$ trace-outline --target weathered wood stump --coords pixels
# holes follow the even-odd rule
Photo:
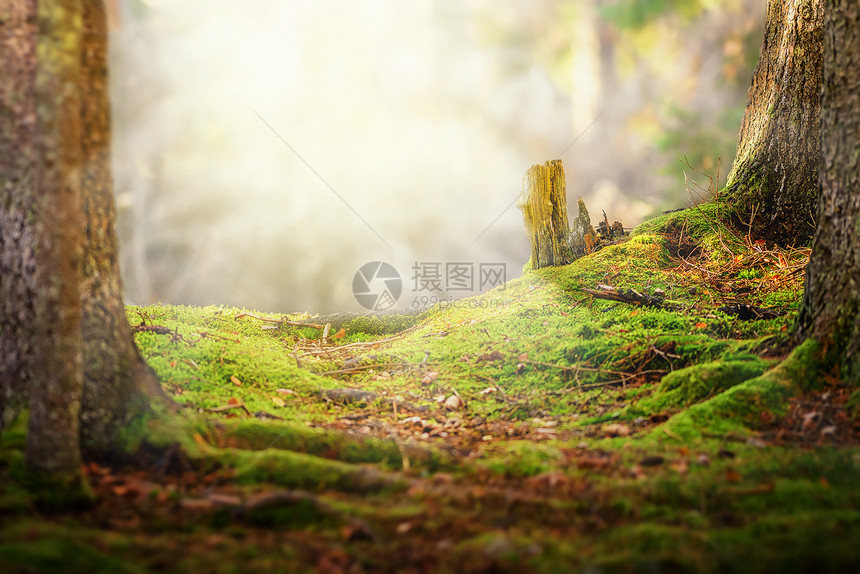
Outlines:
[[[570,232],[569,243],[572,258],[577,259],[583,256],[591,253],[599,246],[600,240],[591,223],[590,217],[583,198],[579,196],[578,203],[578,215]]]
[[[566,265],[574,260],[568,243],[570,232],[567,211],[565,176],[561,160],[553,160],[530,167],[524,175],[522,194],[518,202],[518,206],[522,212],[525,226],[531,240],[531,261],[533,270],[544,267]]]

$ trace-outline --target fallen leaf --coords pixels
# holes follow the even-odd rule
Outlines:
[[[518,357],[518,360],[521,362],[527,361],[528,359],[528,354],[524,352],[525,353],[521,353]]]
[[[276,397],[272,397],[272,401],[275,405],[279,407],[283,407],[285,406],[285,402],[280,398]]]
[[[630,435],[632,431],[627,425],[619,423],[610,423],[612,424],[605,425],[602,430],[605,436],[610,437],[624,437]]]
[[[813,426],[819,416],[819,412],[813,411],[802,415],[802,422],[801,426],[804,428],[809,428]]]
[[[209,445],[202,436],[198,433],[193,433],[192,437],[195,443],[199,446],[204,447],[208,447]]]
[[[239,399],[235,398],[236,397],[231,397],[227,402],[228,405],[239,405],[240,403]]]
[[[231,375],[230,377],[230,381],[235,385],[237,386],[241,386],[242,384],[241,380],[236,377],[235,375]]]
[[[438,372],[433,371],[435,372],[430,372],[428,373],[422,378],[421,383],[426,385],[431,383],[437,379],[439,375]]]
[[[695,324],[695,328],[700,329],[706,328],[708,326],[707,323],[702,322],[698,322]]]
[[[336,339],[340,339],[344,337],[346,333],[345,329],[343,328],[341,328],[337,333],[332,336]]]
[[[485,389],[483,389],[480,393],[480,394],[484,395],[497,392],[498,389],[494,387],[489,387]]]
[[[177,361],[176,362],[175,360],[170,362],[170,366],[171,368],[175,368],[176,367]]]
[[[726,481],[732,483],[736,483],[741,481],[741,477],[740,473],[733,469],[727,469],[725,475]]]
[[[447,408],[451,410],[456,410],[460,408],[462,404],[461,399],[456,395],[451,395],[445,400],[444,405]]]

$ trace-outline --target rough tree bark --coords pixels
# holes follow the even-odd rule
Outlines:
[[[786,244],[799,243],[808,239],[814,231],[814,215],[818,200],[819,113],[822,55],[823,0],[769,0],[765,33],[758,65],[754,73],[739,138],[736,156],[723,197],[733,205],[742,226],[751,225],[752,234]]]
[[[105,8],[102,0],[82,0],[84,31],[81,55],[83,77],[81,85],[82,97],[81,115],[83,128],[82,148],[84,159],[81,175],[83,207],[87,223],[85,243],[84,282],[81,294],[83,305],[84,383],[81,418],[82,443],[85,448],[104,448],[129,417],[143,409],[150,397],[164,397],[154,374],[143,361],[136,348],[126,317],[122,294],[117,236],[115,229],[116,211],[110,162],[110,111],[108,95],[107,44],[107,21]]]
[[[41,453],[46,469],[80,445],[95,450],[110,448],[127,419],[149,407],[151,399],[165,399],[152,371],[143,362],[132,339],[121,296],[109,150],[110,134],[107,82],[105,13],[101,0],[71,0],[38,3],[34,0],[3,0],[0,23],[0,167],[0,348],[0,425],[8,421],[18,405],[31,401],[31,417],[28,440],[38,441],[45,432],[62,432],[73,447]],[[70,417],[81,422],[80,437],[75,424],[50,424],[37,413],[38,383],[49,373],[53,380],[66,371],[75,371],[84,391],[60,393]],[[77,336],[75,360],[69,349],[63,348],[67,360],[61,361],[42,344],[45,337],[58,331]],[[73,204],[68,194],[60,204],[55,195],[61,183],[80,191]],[[43,247],[44,240],[57,247],[57,237],[73,256],[63,258]],[[62,47],[65,61],[51,56]],[[60,310],[50,305],[61,300]],[[54,234],[39,239],[46,230]],[[53,129],[52,120],[63,129]],[[80,395],[80,413],[75,406]],[[72,223],[78,212],[81,221]],[[42,308],[56,311],[53,316]],[[70,323],[77,316],[77,327]]]
[[[80,480],[79,415],[82,386],[81,303],[79,292],[82,275],[82,226],[79,171],[81,160],[80,142],[81,136],[79,86],[81,65],[80,54],[82,31],[80,0],[58,0],[51,3],[39,2],[37,14],[38,28],[36,83],[35,87],[37,143],[34,185],[21,192],[34,195],[35,270],[33,284],[36,295],[34,303],[34,337],[31,344],[37,359],[31,364],[30,413],[26,449],[26,463],[31,472],[52,476],[59,484]]]
[[[31,191],[35,188],[36,158],[36,142],[35,75],[37,30],[35,0],[26,0],[18,2],[3,1],[0,5],[0,430],[6,425],[27,401],[26,390],[32,384],[29,363],[32,343],[35,339],[34,278],[36,266],[33,241],[37,195]]]
[[[818,212],[818,223],[808,267],[803,300],[797,324],[797,338],[813,337],[821,342],[828,364],[840,364],[843,378],[860,385],[860,97],[860,73],[860,5],[854,0],[827,0],[824,30],[824,51],[823,92],[821,102],[821,156],[820,173],[821,195]]]

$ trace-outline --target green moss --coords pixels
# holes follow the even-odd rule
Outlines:
[[[762,376],[746,380],[709,400],[695,405],[673,417],[666,423],[667,427],[677,434],[688,437],[700,436],[705,432],[717,433],[738,432],[744,433],[758,426],[762,412],[769,412],[781,416],[785,411],[788,398],[798,391],[816,387],[819,381],[817,374],[819,366],[818,357],[820,352],[818,344],[810,339],[794,350],[788,358]]]
[[[209,460],[216,465],[224,465],[235,469],[235,477],[240,484],[267,483],[286,487],[313,490],[335,489],[355,493],[402,489],[404,485],[395,478],[369,468],[360,467],[337,461],[328,460],[301,453],[271,449],[250,452],[234,449],[224,449],[210,453]]]
[[[156,456],[181,451],[193,465],[234,477],[245,494],[279,487],[311,491],[309,498],[269,509],[240,523],[228,512],[217,512],[197,523],[183,523],[164,536],[200,536],[195,528],[274,528],[292,530],[286,540],[312,540],[310,548],[338,546],[368,570],[385,568],[390,556],[412,556],[416,548],[448,547],[443,556],[427,556],[452,570],[568,571],[593,567],[603,571],[670,570],[725,571],[740,563],[751,571],[784,567],[801,552],[780,552],[779,544],[793,544],[814,556],[818,550],[799,540],[820,525],[830,538],[830,550],[841,555],[821,564],[845,567],[853,556],[846,543],[857,523],[856,465],[850,451],[747,446],[743,441],[785,410],[788,397],[818,384],[817,348],[807,343],[776,367],[757,355],[792,318],[744,322],[716,311],[732,282],[755,287],[773,271],[761,266],[734,273],[724,283],[703,281],[701,273],[679,261],[680,244],[697,244],[693,262],[716,275],[739,244],[723,221],[728,217],[726,205],[711,204],[663,216],[640,226],[629,241],[605,247],[566,266],[535,270],[477,297],[432,307],[406,332],[385,340],[373,317],[348,325],[346,338],[321,341],[319,329],[273,328],[233,307],[129,306],[130,322],[165,327],[171,333],[137,332],[134,338],[170,396],[186,407],[182,414],[161,413],[132,421],[125,434],[128,450]],[[14,477],[22,463],[23,433],[12,429],[0,448],[0,501],[0,509],[19,515],[31,499]],[[659,289],[676,304],[673,311],[598,299],[582,290],[606,284],[650,294]],[[230,550],[241,563],[272,564],[257,532],[247,532]],[[367,544],[343,537],[340,513],[366,519],[379,543]],[[378,398],[348,405],[324,400],[325,390],[346,387],[372,391]],[[761,296],[776,305],[792,306],[800,297],[800,286],[792,284]],[[622,421],[634,432],[628,437],[604,439],[603,422]],[[290,567],[314,553],[298,545],[288,550]],[[648,415],[678,410],[661,430]],[[448,411],[437,400],[457,393],[463,403]],[[758,561],[741,561],[758,543],[766,547]],[[185,558],[176,569],[212,564]],[[324,495],[332,511],[313,502]]]
[[[725,390],[761,374],[773,364],[754,356],[741,360],[721,360],[696,365],[668,373],[662,380],[654,396],[645,403],[640,403],[639,407],[659,409],[688,406],[720,393]]]
[[[856,419],[860,418],[860,389],[856,389],[851,395],[848,400],[846,404],[846,408],[852,418]]]
[[[22,521],[4,531],[0,538],[0,570],[7,572],[62,572],[88,574],[92,572],[119,573],[135,573],[147,571],[146,569],[124,560],[114,557],[108,552],[95,550],[92,533],[83,531],[79,528],[48,524],[40,522]],[[111,538],[110,534],[101,534],[102,537]]]
[[[310,428],[291,423],[283,423],[251,419],[220,422],[206,434],[212,442],[246,450],[278,449],[309,454],[350,463],[376,463],[394,469],[403,469],[403,453],[407,455],[410,465],[435,469],[441,467],[445,462],[441,454],[407,445],[399,445],[392,440],[383,440],[371,437],[349,435],[345,433]]]

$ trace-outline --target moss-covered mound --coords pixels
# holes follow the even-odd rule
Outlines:
[[[86,472],[98,500],[90,509],[58,515],[41,514],[43,494],[29,482],[22,464],[26,425],[20,419],[0,441],[0,568],[4,571],[368,571],[703,571],[852,571],[860,567],[856,393],[819,368],[815,344],[784,348],[802,288],[804,250],[785,251],[731,229],[717,204],[665,215],[639,226],[628,240],[607,245],[567,266],[537,270],[477,297],[401,314],[320,316],[267,314],[226,307],[149,306],[127,308],[140,350],[182,412],[134,422],[127,430],[127,452],[109,460],[88,461]]]

